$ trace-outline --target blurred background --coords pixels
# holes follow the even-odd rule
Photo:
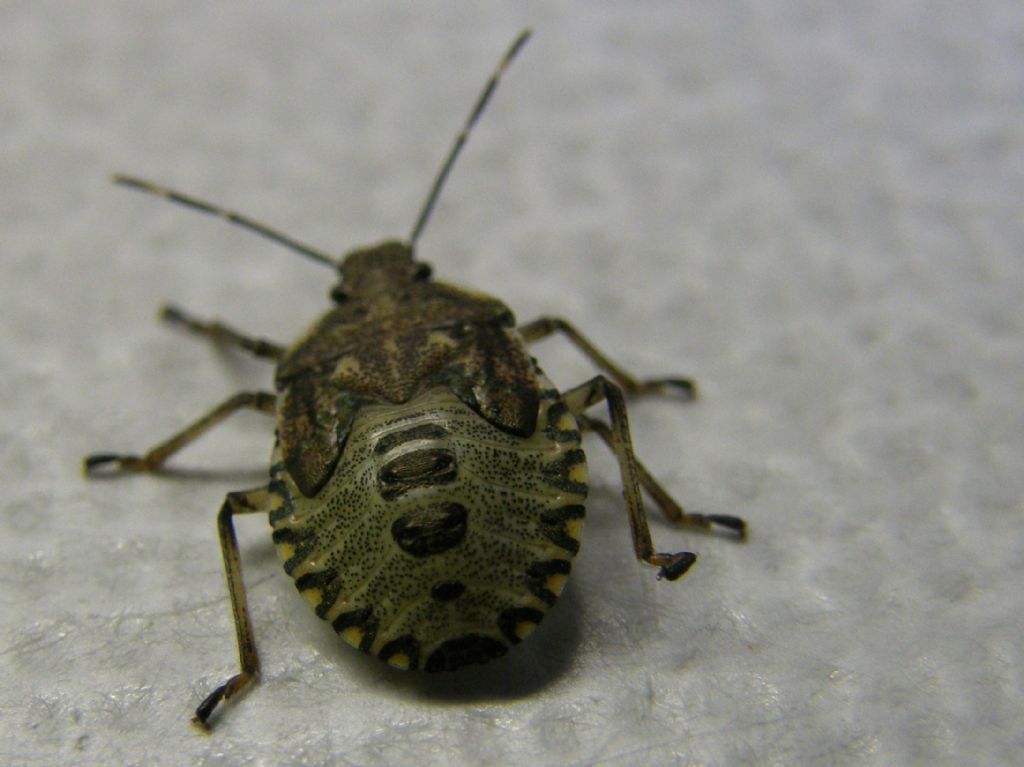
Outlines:
[[[1024,466],[1024,310],[1024,8],[1017,2],[486,3],[71,3],[9,0],[0,6],[0,485],[0,681],[0,762],[7,764],[602,764],[1011,764],[1021,754]],[[597,441],[588,446],[593,484],[582,551],[565,595],[530,641],[498,663],[449,677],[403,675],[342,645],[294,593],[258,517],[239,520],[244,572],[263,665],[263,681],[204,737],[187,724],[191,709],[235,667],[235,643],[213,520],[225,493],[263,482],[274,429],[264,416],[241,414],[176,458],[168,475],[85,482],[78,466],[87,452],[144,450],[238,390],[270,388],[271,368],[160,326],[155,311],[166,301],[288,344],[325,309],[333,274],[239,229],[109,183],[112,172],[136,174],[237,209],[331,253],[408,233],[443,155],[501,53],[524,26],[536,33],[508,73],[467,147],[417,248],[439,278],[501,296],[524,322],[542,314],[564,315],[637,375],[690,374],[702,385],[700,402],[635,401],[630,414],[638,451],[654,474],[690,509],[745,516],[752,531],[748,544],[677,529],[650,513],[657,548],[700,551],[700,562],[680,583],[660,583],[633,559],[614,463]],[[537,345],[539,360],[561,388],[589,378],[594,370],[562,340]]]

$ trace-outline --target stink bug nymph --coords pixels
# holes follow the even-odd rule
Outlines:
[[[274,390],[237,393],[174,436],[141,455],[95,454],[84,459],[85,472],[156,472],[174,454],[239,409],[249,408],[276,416],[277,428],[268,482],[259,488],[229,493],[216,519],[237,635],[241,669],[199,704],[194,719],[205,726],[216,707],[255,680],[259,666],[232,520],[237,514],[268,513],[275,545],[296,588],[345,641],[399,668],[442,671],[499,658],[535,628],[561,591],[578,548],[588,484],[580,431],[592,431],[613,451],[618,464],[636,557],[658,568],[657,577],[675,581],[696,561],[693,553],[657,553],[653,546],[641,499],[641,487],[672,521],[706,529],[717,525],[742,537],[745,523],[733,516],[687,514],[638,462],[632,447],[624,394],[664,394],[692,400],[696,387],[684,378],[638,380],[612,362],[567,321],[547,316],[518,326],[511,311],[498,299],[433,281],[428,265],[415,259],[415,246],[453,164],[506,67],[530,35],[526,30],[517,37],[492,74],[441,167],[407,241],[388,241],[334,258],[241,215],[140,179],[118,176],[115,181],[226,219],[339,271],[340,280],[330,293],[334,305],[291,347],[248,336],[217,321],[207,321],[170,306],[162,311],[163,319],[215,342],[238,347],[276,364]],[[604,373],[565,391],[556,390],[528,353],[527,344],[557,332],[563,335]],[[607,405],[607,421],[585,413],[598,403]]]

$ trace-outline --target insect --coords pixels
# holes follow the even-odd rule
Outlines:
[[[217,706],[250,684],[259,674],[259,661],[242,578],[234,516],[267,513],[274,543],[298,591],[346,642],[401,669],[450,670],[497,658],[532,632],[561,592],[578,548],[588,486],[581,431],[591,431],[611,449],[619,465],[633,546],[637,558],[658,568],[658,578],[678,580],[697,559],[691,552],[658,553],[653,546],[641,497],[642,488],[673,522],[706,529],[718,527],[743,537],[746,525],[736,516],[687,514],[637,460],[632,447],[624,394],[667,394],[686,400],[695,397],[695,384],[684,378],[638,380],[614,363],[568,322],[547,316],[520,326],[501,300],[433,281],[429,265],[415,259],[415,247],[451,168],[507,66],[529,37],[529,29],[517,37],[491,75],[438,173],[407,241],[391,241],[351,251],[338,260],[240,214],[132,177],[115,176],[117,182],[223,218],[337,270],[341,278],[331,291],[332,307],[291,347],[248,336],[218,321],[205,321],[175,307],[164,308],[162,318],[212,341],[236,347],[276,363],[274,390],[236,393],[174,436],[140,455],[101,453],[85,458],[85,473],[158,472],[170,457],[238,410],[250,409],[276,416],[276,436],[267,485],[227,494],[216,521],[236,631],[240,669],[199,704],[193,720],[207,726]],[[566,391],[556,390],[528,353],[527,344],[556,333],[562,334],[604,373]],[[607,421],[586,413],[601,402],[607,407]]]

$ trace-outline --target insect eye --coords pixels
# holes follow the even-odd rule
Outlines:
[[[420,262],[416,264],[415,271],[413,276],[415,281],[426,281],[432,276],[432,269],[430,265],[425,263]]]
[[[336,303],[344,303],[349,297],[342,286],[340,284],[333,287],[330,293],[331,300]]]

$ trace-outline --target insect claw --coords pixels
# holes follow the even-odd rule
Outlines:
[[[706,518],[709,523],[725,528],[736,533],[741,540],[745,540],[747,536],[746,529],[746,524],[744,520],[738,517],[726,515],[707,515]]]
[[[208,732],[213,728],[208,721],[214,711],[221,702],[227,700],[244,689],[253,678],[252,674],[243,672],[232,677],[226,682],[219,686],[205,698],[195,711],[192,722]]]
[[[119,460],[119,456],[112,454],[92,454],[85,458],[82,465],[83,471],[86,475],[91,474],[96,467]]]
[[[192,718],[192,722],[208,732],[212,729],[208,720],[216,707],[224,697],[225,692],[228,685],[226,683],[221,685],[208,695],[197,708]]]
[[[716,526],[727,529],[729,531],[735,533],[740,540],[746,540],[746,522],[742,519],[738,517],[727,515],[718,515],[714,514],[710,515],[688,512],[685,516],[685,521],[689,524],[699,525],[702,529],[710,529]]]
[[[173,324],[188,324],[188,319],[183,311],[177,307],[172,305],[165,305],[158,311],[158,318],[163,321],[169,322]]]
[[[151,468],[145,460],[136,456],[130,456],[108,453],[88,455],[83,461],[83,473],[90,476],[101,474],[106,474],[110,475],[123,472],[134,471],[145,471]],[[100,467],[105,467],[99,471],[96,470]]]
[[[696,553],[688,552],[681,552],[676,554],[656,554],[651,560],[653,564],[661,564],[662,566],[657,575],[658,580],[665,579],[671,581],[675,581],[687,572],[697,559]]]
[[[690,379],[680,378],[669,378],[667,379],[659,379],[646,382],[644,388],[652,393],[667,395],[674,395],[685,401],[689,401],[696,400],[698,396],[698,390],[696,382]]]

